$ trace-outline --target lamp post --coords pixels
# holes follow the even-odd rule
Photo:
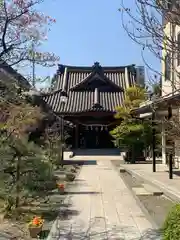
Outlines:
[[[155,121],[155,111],[153,108],[152,117],[152,152],[153,156],[151,157],[153,157],[152,161],[153,165],[153,172],[156,172],[156,151],[155,153],[156,145],[156,136]]]
[[[62,115],[61,118],[61,155],[60,164],[63,165],[64,157],[64,146],[65,142],[64,133],[64,115]],[[67,100],[67,96],[68,95],[64,94],[60,97],[60,102],[63,106],[62,108],[63,110],[65,103],[66,105]]]
[[[156,96],[153,96],[151,92],[151,96],[152,95],[150,98],[152,102],[152,158],[153,172],[156,172],[156,131],[155,126],[156,126],[155,122],[156,114],[156,109],[155,104]]]
[[[170,150],[169,159],[169,179],[173,179],[173,156],[172,149]],[[169,104],[168,109],[168,114],[167,119],[170,120],[172,116],[172,108]]]

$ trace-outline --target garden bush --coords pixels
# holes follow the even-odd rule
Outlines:
[[[163,226],[162,231],[163,236],[163,240],[176,240],[180,239],[180,203],[174,205],[168,214]]]

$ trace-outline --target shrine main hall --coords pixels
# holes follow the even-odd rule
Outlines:
[[[113,140],[109,133],[116,125],[116,121],[114,117],[117,106],[123,106],[124,102],[124,93],[126,89],[137,84],[143,86],[144,86],[144,68],[133,65],[123,66],[102,66],[97,62],[92,66],[73,66],[59,65],[58,70],[53,80],[53,85],[51,91],[43,96],[43,100],[56,115],[64,119],[64,122],[70,122],[73,126],[66,141],[73,149],[86,148],[113,148],[114,146],[112,140]],[[68,100],[62,102],[63,96]]]

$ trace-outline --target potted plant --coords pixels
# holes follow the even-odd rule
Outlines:
[[[58,189],[61,194],[64,194],[65,189],[65,185],[61,183],[58,183],[57,185]]]
[[[42,230],[43,225],[44,221],[41,217],[39,217],[35,216],[30,222],[28,227],[29,229],[30,236],[33,238],[36,238],[38,235]]]

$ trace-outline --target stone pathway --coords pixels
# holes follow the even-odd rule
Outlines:
[[[55,221],[47,240],[57,239],[82,240],[80,239],[99,240],[113,239],[120,240],[156,240],[160,239],[157,235],[156,231],[153,229],[151,224],[147,219],[131,194],[130,190],[126,186],[121,178],[114,169],[110,161],[98,161],[97,165],[83,166],[79,176],[76,181],[78,183],[71,193],[66,197],[66,203],[70,206],[67,208],[60,209],[60,214],[56,221]]]

